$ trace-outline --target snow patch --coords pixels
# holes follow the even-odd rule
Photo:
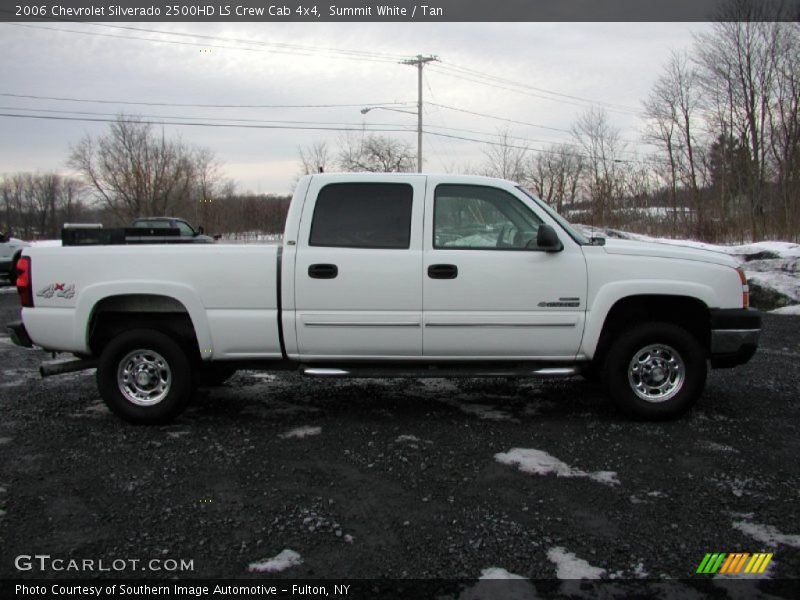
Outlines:
[[[769,546],[784,545],[800,548],[800,535],[789,535],[780,533],[774,526],[757,524],[742,521],[732,523],[733,527],[744,533],[752,538]]]
[[[600,471],[589,473],[572,467],[543,451],[534,449],[513,448],[506,453],[498,453],[494,455],[495,459],[502,464],[517,466],[519,470],[525,473],[537,475],[545,475],[554,474],[559,477],[585,477],[607,485],[616,485],[620,483],[615,472],[611,471]]]
[[[167,432],[168,437],[175,439],[179,438],[185,435],[192,433],[188,430],[179,430],[177,431],[171,431]]]
[[[420,442],[421,440],[415,436],[407,434],[404,434],[399,436],[395,439],[395,443],[412,442]]]
[[[302,426],[278,435],[279,438],[286,439],[296,438],[300,439],[311,436],[319,435],[321,432],[321,427],[306,426]]]
[[[503,568],[495,567],[491,567],[482,570],[481,575],[479,579],[485,580],[490,579],[508,579],[525,580],[526,578],[520,575],[511,573]]]
[[[257,562],[251,563],[248,567],[248,571],[260,573],[275,573],[280,572],[292,567],[297,566],[303,563],[301,556],[296,552],[290,549],[285,549],[274,557]]]
[[[497,567],[491,567],[482,570],[479,580],[474,586],[466,589],[459,595],[458,600],[484,600],[488,598],[503,598],[503,600],[535,600],[539,598],[533,585],[524,577],[510,572],[505,569]]]
[[[556,576],[559,579],[567,579],[571,580],[580,579],[599,579],[607,574],[604,569],[592,566],[587,562],[579,558],[574,554],[567,551],[562,547],[554,547],[547,551],[547,558],[555,564],[557,569]]]
[[[29,374],[26,371],[17,369],[7,369],[2,371],[2,377],[5,381],[0,384],[0,388],[9,388],[24,385],[29,378]]]
[[[740,453],[737,449],[727,445],[711,441],[704,441],[700,444],[706,448],[711,450],[728,453]]]
[[[795,303],[800,302],[800,280],[797,276],[774,271],[766,272],[758,272],[750,271],[745,266],[745,273],[749,282],[765,288],[769,288],[788,298]]]
[[[476,416],[481,419],[495,421],[518,421],[510,413],[497,409],[492,406],[477,404],[472,404],[460,402],[453,403],[447,403],[458,407],[464,413]]]
[[[0,445],[8,444],[8,443],[12,441],[13,438],[9,437],[0,437]]]
[[[276,375],[270,373],[258,372],[248,372],[249,376],[256,379],[262,379],[268,381],[273,381],[277,379]]]
[[[800,315],[800,304],[795,304],[770,311],[772,314],[789,315]]]

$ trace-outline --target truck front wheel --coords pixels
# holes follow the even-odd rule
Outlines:
[[[702,346],[692,334],[683,328],[670,323],[643,323],[625,332],[613,342],[605,360],[603,375],[607,391],[619,409],[631,417],[650,420],[659,420],[677,417],[691,407],[703,391],[707,373],[706,354]]]
[[[97,383],[101,395],[111,411],[128,422],[136,424],[161,424],[169,422],[182,412],[193,394],[193,374],[187,353],[172,339],[158,331],[147,329],[139,329],[122,333],[110,341],[101,354],[97,370]]]

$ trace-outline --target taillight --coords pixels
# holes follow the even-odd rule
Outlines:
[[[739,276],[742,287],[742,308],[749,308],[749,287],[745,273],[742,268],[737,268],[736,270]]]
[[[23,256],[18,259],[16,266],[17,272],[16,286],[19,294],[21,305],[24,307],[33,307],[33,298],[31,276],[31,257]]]

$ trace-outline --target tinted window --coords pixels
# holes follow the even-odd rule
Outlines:
[[[409,248],[413,191],[411,186],[404,184],[343,183],[326,185],[319,193],[314,211],[309,242],[310,246],[321,246],[367,248],[385,248],[394,249]]]
[[[180,231],[180,235],[186,237],[191,237],[195,234],[191,227],[187,224],[179,221],[175,221],[173,227],[177,227]]]
[[[534,247],[540,221],[520,200],[500,189],[484,186],[462,185],[441,185],[436,187],[434,209],[434,247],[442,249],[522,249]]]

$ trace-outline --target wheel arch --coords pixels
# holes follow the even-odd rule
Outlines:
[[[203,355],[202,348],[210,350],[210,339],[204,343],[202,330],[198,326],[197,310],[194,315],[184,302],[169,294],[145,293],[114,293],[101,298],[93,304],[86,319],[85,343],[92,355],[99,356],[106,345],[116,336],[125,331],[136,329],[153,329],[170,334],[182,344],[193,357],[200,359]],[[207,324],[205,332],[208,339]]]
[[[602,361],[610,346],[618,335],[636,325],[647,322],[663,322],[678,325],[690,332],[708,353],[710,346],[710,315],[709,308],[703,300],[693,296],[665,294],[635,294],[618,299],[609,309],[591,350],[587,355],[592,357],[595,362]]]

